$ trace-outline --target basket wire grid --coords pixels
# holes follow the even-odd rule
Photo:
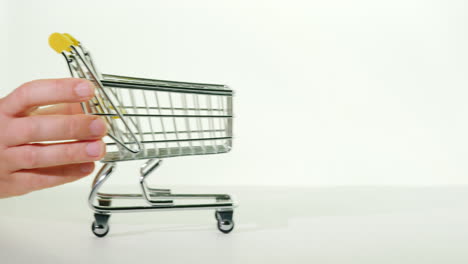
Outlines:
[[[122,149],[118,143],[108,142],[108,153],[103,162],[154,158],[162,158],[189,155],[215,154],[228,152],[232,145],[232,92],[226,86],[214,85],[208,86],[184,85],[180,84],[176,86],[166,82],[148,80],[109,75],[103,75],[103,87],[112,89],[119,103],[118,107],[124,117],[136,127],[134,133],[142,148],[140,152],[134,153]],[[109,117],[113,120],[118,117],[113,114],[99,112],[99,107],[93,107],[93,114]],[[131,138],[127,132],[122,132],[126,138]]]

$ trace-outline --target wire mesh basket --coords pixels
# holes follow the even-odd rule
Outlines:
[[[105,74],[101,74],[97,69],[88,50],[78,41],[69,34],[53,33],[49,39],[50,46],[65,57],[72,77],[83,78],[92,82],[96,87],[96,96],[89,101],[82,104],[83,111],[88,114],[101,116],[107,123],[109,137],[104,138],[107,148],[107,153],[101,161],[104,165],[95,177],[88,201],[90,208],[95,211],[92,232],[99,237],[105,236],[109,230],[109,218],[112,213],[153,210],[202,209],[214,209],[219,230],[226,234],[234,229],[233,212],[235,205],[230,195],[224,194],[174,194],[168,189],[149,188],[146,182],[147,178],[161,163],[161,159],[171,157],[225,153],[230,151],[232,146],[233,112],[233,92],[227,85],[183,82],[129,77]],[[139,183],[142,193],[103,193],[98,191],[116,168],[116,163],[130,160],[147,160],[142,166],[139,172]],[[122,199],[144,201],[146,205],[114,205]],[[208,200],[203,203],[198,202],[194,203],[186,200]]]
[[[179,83],[124,77],[112,75],[103,75],[102,84],[113,92],[119,102],[119,109],[136,130],[134,133],[141,146],[141,152],[133,153],[123,148],[117,143],[108,143],[108,153],[103,161],[113,161],[170,157],[188,155],[214,154],[228,152],[232,145],[232,92],[228,87],[221,85]],[[114,114],[102,113],[94,106],[93,113],[113,118],[118,118]],[[129,138],[127,134],[123,132],[124,136]]]

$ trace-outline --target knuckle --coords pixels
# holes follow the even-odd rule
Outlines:
[[[65,126],[66,132],[65,132],[68,137],[69,138],[73,138],[78,136],[80,127],[82,127],[81,119],[78,117],[75,117],[71,118],[67,118],[65,122]]]
[[[7,145],[4,143],[6,143],[10,135],[10,131],[12,131],[10,124],[11,123],[6,120],[0,115],[0,124],[1,124],[5,125],[5,129],[0,129],[0,148],[2,144],[3,145]],[[0,152],[1,154],[1,150]]]
[[[76,160],[77,154],[76,148],[76,144],[65,144],[64,146],[63,153],[65,160],[65,161],[72,162]]]
[[[60,98],[68,97],[71,95],[68,95],[67,90],[69,89],[63,89],[64,87],[62,86],[65,86],[62,80],[63,79],[53,79],[51,80],[50,81],[50,88],[53,92],[55,97]]]
[[[61,89],[61,80],[59,79],[55,79],[51,80],[51,86],[52,86],[55,91],[56,89],[56,91]]]
[[[28,146],[29,147],[25,147],[21,155],[22,156],[21,158],[23,162],[23,167],[28,168],[34,168],[38,166],[39,164],[39,158],[38,154],[33,148]]]
[[[16,89],[14,93],[15,100],[16,100],[19,102],[23,102],[23,104],[28,104],[30,100],[29,99],[30,92],[29,91],[34,84],[34,81],[29,82],[25,83]]]
[[[21,132],[20,133],[22,138],[29,143],[32,139],[33,138],[35,133],[38,133],[40,126],[36,118],[30,118],[27,123],[26,121],[23,126],[24,127],[20,130]]]
[[[9,171],[9,167],[11,167],[11,164],[9,163],[9,159],[5,153],[4,153],[5,151],[1,152],[0,153],[0,173],[8,172]],[[1,175],[0,177],[0,181],[4,179]]]

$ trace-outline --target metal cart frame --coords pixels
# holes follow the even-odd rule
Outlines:
[[[84,78],[94,83],[96,87],[96,96],[88,102],[82,104],[83,111],[88,114],[99,115],[106,121],[108,127],[107,154],[101,161],[103,165],[95,177],[88,200],[89,207],[94,211],[94,221],[91,227],[94,234],[99,237],[105,236],[109,231],[109,217],[114,213],[167,210],[210,209],[214,210],[218,228],[223,233],[230,233],[234,229],[233,212],[236,205],[229,194],[173,194],[170,189],[150,188],[146,180],[162,163],[162,158],[195,155],[216,154],[230,152],[232,145],[232,129],[233,109],[232,102],[233,92],[227,85],[181,82],[139,78],[102,74],[98,71],[88,50],[78,41],[68,34],[53,33],[49,39],[50,46],[64,56],[72,77]],[[147,160],[141,167],[139,173],[139,185],[142,193],[103,193],[100,189],[116,169],[117,163],[130,160]],[[138,200],[139,204],[133,205],[115,205],[120,200]],[[167,97],[166,102],[162,102],[163,95]],[[203,203],[192,201],[209,200]],[[193,102],[190,107],[190,98]],[[152,97],[153,103],[149,102]]]

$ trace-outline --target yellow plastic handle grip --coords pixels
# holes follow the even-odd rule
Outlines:
[[[49,36],[49,43],[50,47],[56,51],[57,53],[61,53],[64,51],[70,52],[71,50],[71,46],[75,44],[73,42],[70,38],[63,34],[58,33],[54,33]]]
[[[67,33],[63,33],[63,35],[69,38],[73,43],[73,45],[78,46],[80,43],[78,40],[71,35]]]

